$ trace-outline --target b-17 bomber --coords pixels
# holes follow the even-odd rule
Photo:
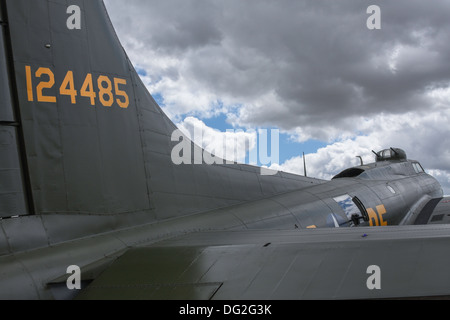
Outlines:
[[[374,162],[344,169],[329,181],[283,172],[262,175],[260,167],[238,163],[196,163],[193,158],[196,152],[207,152],[189,140],[192,150],[190,163],[173,163],[171,155],[178,142],[170,138],[177,128],[155,101],[139,77],[117,37],[102,1],[24,0],[1,0],[0,65],[0,299],[129,299],[234,300],[417,298],[450,296],[449,259],[450,232],[449,221],[450,198],[444,196],[440,183],[425,171],[419,161],[409,159],[405,151],[393,145],[375,153]]]

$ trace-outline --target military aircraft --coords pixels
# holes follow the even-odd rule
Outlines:
[[[424,171],[419,162],[407,159],[405,152],[397,147],[376,152],[375,162],[346,169],[328,181],[282,172],[261,176],[259,167],[242,164],[175,164],[170,156],[177,141],[173,141],[172,134],[176,128],[147,91],[119,42],[102,1],[30,0],[1,0],[0,71],[0,299],[328,299],[423,297],[450,295],[450,259],[447,253],[450,242],[449,211],[450,199],[443,196],[439,183]],[[193,154],[205,151],[189,141]]]

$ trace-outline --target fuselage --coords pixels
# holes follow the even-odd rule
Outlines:
[[[298,201],[303,204],[297,208],[302,227],[331,227],[360,225],[365,226],[381,226],[403,224],[407,217],[418,214],[425,204],[432,199],[441,198],[443,194],[441,186],[436,179],[425,172],[417,161],[409,160],[389,161],[377,162],[348,169],[335,176],[331,181],[321,185],[313,186],[299,194],[299,199],[315,197],[313,201]]]
[[[435,179],[418,168],[413,161],[388,161],[347,169],[330,181],[262,199],[159,222],[145,224],[135,227],[96,234],[51,245],[44,245],[36,247],[36,243],[45,242],[58,226],[49,219],[55,216],[29,217],[15,218],[11,222],[22,220],[20,225],[29,230],[33,228],[42,232],[33,231],[34,243],[22,244],[11,238],[4,245],[9,247],[10,254],[0,255],[0,263],[2,270],[0,277],[0,298],[66,298],[76,295],[76,291],[66,289],[67,268],[74,265],[79,266],[86,282],[91,280],[127,248],[150,245],[156,242],[190,232],[213,230],[262,229],[282,229],[367,226],[378,226],[399,224],[408,216],[417,214],[430,199],[442,197],[442,189]],[[15,252],[15,246],[23,249]]]
[[[223,209],[243,220],[247,228],[309,228],[398,225],[411,223],[429,201],[443,196],[443,191],[438,181],[433,177],[425,172],[417,161],[411,160],[391,160],[372,163],[347,169],[334,177],[331,181],[273,196],[264,201],[273,205],[260,206],[262,200]],[[274,203],[281,207],[274,208]]]

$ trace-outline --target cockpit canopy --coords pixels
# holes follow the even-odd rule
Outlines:
[[[357,177],[361,179],[371,179],[376,180],[391,179],[394,177],[405,176],[409,176],[424,173],[424,170],[420,164],[420,163],[414,160],[407,160],[406,154],[404,150],[397,148],[390,148],[376,152],[372,151],[376,156],[376,163],[362,164],[359,166],[346,169],[335,176],[331,179],[346,178],[353,178]]]
[[[390,149],[385,149],[378,152],[373,152],[375,155],[375,161],[377,162],[395,160],[399,161],[406,160],[407,160],[406,152],[403,150],[399,148],[388,148]]]

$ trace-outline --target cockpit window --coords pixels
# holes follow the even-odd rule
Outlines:
[[[415,162],[413,162],[412,165],[414,169],[415,172],[418,173],[423,173],[424,171],[423,167],[419,164],[421,163]]]
[[[388,149],[385,149],[378,152],[377,153],[373,151],[375,153],[376,157],[375,156],[376,162],[385,161],[389,161],[394,160],[399,161],[403,161],[407,159],[405,151],[401,149],[397,148],[392,148]]]

